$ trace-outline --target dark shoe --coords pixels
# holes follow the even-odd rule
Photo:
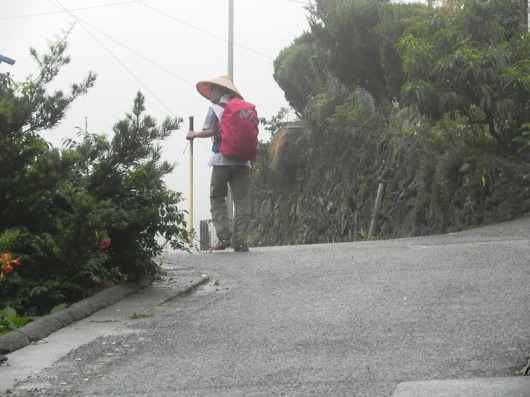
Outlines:
[[[234,249],[235,252],[248,252],[249,250],[248,246],[244,244],[242,244],[235,246]]]
[[[231,246],[230,240],[219,240],[217,244],[215,244],[212,248],[212,250],[224,250],[229,247]]]

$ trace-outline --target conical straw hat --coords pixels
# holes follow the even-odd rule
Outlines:
[[[229,76],[224,75],[219,77],[208,80],[198,82],[196,86],[199,93],[207,99],[210,100],[210,97],[212,85],[216,85],[228,90],[236,97],[243,99],[242,95],[239,92],[232,81]]]

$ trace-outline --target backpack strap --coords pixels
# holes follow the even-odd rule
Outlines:
[[[212,106],[211,107],[217,117],[219,124],[220,125],[222,121],[222,115],[224,111],[224,109],[226,105],[222,103],[217,103],[219,104],[212,104]]]
[[[221,140],[221,129],[222,117],[226,103],[225,103],[219,102],[221,103],[212,104],[211,107],[215,114],[217,118],[218,122],[217,129],[214,138],[214,143],[219,144],[220,144]]]

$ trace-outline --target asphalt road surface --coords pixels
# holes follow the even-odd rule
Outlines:
[[[461,381],[483,384],[496,379],[527,385],[530,396],[530,378],[516,374],[526,366],[530,356],[530,216],[515,221],[449,235],[397,240],[250,249],[248,253],[225,252],[184,254],[169,254],[162,259],[169,270],[208,277],[209,281],[191,293],[118,321],[87,322],[79,332],[96,332],[95,336],[73,346],[25,379],[20,379],[6,393],[10,396],[355,396],[446,396],[487,394],[442,394],[443,385]],[[31,347],[53,351],[71,339],[75,326],[66,334],[48,338],[48,343]]]

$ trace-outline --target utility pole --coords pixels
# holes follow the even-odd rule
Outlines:
[[[228,30],[228,75],[233,82],[233,54],[234,28],[234,0],[229,0]],[[229,224],[232,225],[232,221],[234,217],[233,200],[232,190],[231,189],[230,184],[228,184],[228,192],[226,202],[229,220]]]
[[[234,5],[233,0],[229,0],[229,7],[228,30],[228,75],[233,81],[233,57],[234,25]]]

